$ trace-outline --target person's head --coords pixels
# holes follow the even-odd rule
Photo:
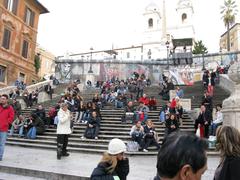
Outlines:
[[[68,109],[68,104],[67,103],[63,103],[61,104],[61,108],[63,111],[67,111]]]
[[[183,133],[177,132],[179,133],[174,133],[170,134],[164,142],[158,153],[157,166],[158,175],[160,176],[161,180],[200,180],[202,175],[207,168],[207,159],[206,152],[208,145],[205,140],[198,137],[194,134],[189,134]]]
[[[146,125],[150,127],[154,126],[153,125],[153,122],[151,120],[147,120]]]
[[[2,96],[1,94],[0,104],[5,105],[8,103],[8,95],[7,94],[3,94]]]
[[[136,127],[139,128],[141,127],[141,121],[137,121],[136,123]]]
[[[43,109],[42,105],[38,105],[38,109],[41,110]]]
[[[205,112],[206,111],[206,107],[203,105],[201,105],[200,110],[201,112]]]
[[[240,133],[235,127],[229,126],[221,126],[217,128],[216,135],[216,145],[217,149],[221,152],[221,157],[230,156],[240,157]]]
[[[133,102],[131,101],[129,101],[128,104],[129,107],[132,107],[133,106]]]
[[[108,172],[112,173],[115,169],[117,164],[117,161],[122,160],[123,160],[124,156],[124,152],[126,151],[126,147],[125,143],[122,140],[115,138],[110,141],[108,146],[108,150],[103,156],[101,162],[107,162],[111,164],[109,168],[108,167]]]
[[[171,114],[170,117],[171,120],[175,120],[176,118],[175,114]]]
[[[222,109],[222,105],[221,104],[217,104],[219,105],[216,105],[216,111],[220,111]]]
[[[18,115],[18,119],[21,121],[25,120],[24,119],[24,116],[22,115]]]
[[[92,116],[93,118],[97,117],[97,112],[95,111],[92,112]]]
[[[166,104],[169,108],[171,106],[171,102],[169,101],[167,101]]]

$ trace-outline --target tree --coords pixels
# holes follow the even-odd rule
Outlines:
[[[34,60],[34,64],[36,75],[38,73],[41,66],[40,59],[40,55],[38,54],[36,55],[35,56]]]
[[[229,33],[230,26],[232,26],[234,24],[235,20],[235,16],[236,16],[238,11],[237,10],[237,6],[235,1],[233,0],[225,0],[224,2],[224,6],[221,6],[221,10],[220,14],[221,13],[224,24],[227,29],[227,50],[230,51],[230,31]]]
[[[198,41],[194,44],[194,48],[192,52],[194,54],[204,54],[208,53],[208,50],[207,49],[201,40],[199,41]]]

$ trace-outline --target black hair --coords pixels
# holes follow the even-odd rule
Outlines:
[[[196,173],[199,169],[203,168],[206,163],[207,159],[205,151],[207,150],[208,146],[208,145],[206,141],[207,140],[201,139],[194,134],[183,133],[181,132],[177,132],[169,135],[164,141],[162,146],[159,151],[158,155],[157,166],[157,170],[160,177],[171,178],[175,177],[184,165],[190,165],[193,171],[193,173]]]

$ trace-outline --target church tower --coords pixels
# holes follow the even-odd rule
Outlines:
[[[192,25],[193,23],[193,16],[194,12],[193,5],[191,0],[179,0],[178,5],[177,3],[177,7],[176,11],[177,9],[178,19],[178,24],[181,25]]]

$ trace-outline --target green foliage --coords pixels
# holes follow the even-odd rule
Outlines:
[[[35,55],[34,61],[34,65],[36,74],[38,73],[41,66],[40,58],[39,55]]]
[[[224,2],[224,6],[221,6],[221,10],[220,14],[221,13],[224,24],[228,29],[231,24],[232,26],[235,21],[235,16],[236,16],[238,11],[237,8],[236,2],[233,0],[225,0]]]
[[[194,54],[204,54],[208,53],[208,50],[207,49],[201,40],[199,41],[197,41],[194,46],[194,48],[192,52]]]

